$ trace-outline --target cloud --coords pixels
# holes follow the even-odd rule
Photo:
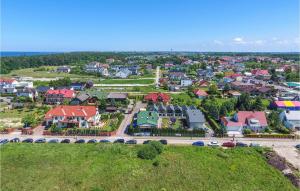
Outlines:
[[[233,40],[234,43],[239,44],[246,44],[246,43],[242,37],[235,37]]]

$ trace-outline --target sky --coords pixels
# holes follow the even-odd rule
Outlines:
[[[300,50],[300,31],[299,0],[1,0],[1,51],[133,51],[201,51],[274,52],[288,52]]]

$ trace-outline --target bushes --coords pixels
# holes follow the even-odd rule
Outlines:
[[[142,146],[138,151],[137,156],[142,159],[152,160],[153,159],[158,155],[162,153],[163,151],[163,146],[160,142],[156,141],[150,141],[150,143]],[[158,164],[157,165],[158,167]]]
[[[150,145],[146,144],[148,145],[143,145],[141,149],[138,151],[137,156],[142,159],[146,159],[151,160],[155,158],[158,154],[157,150],[152,146],[149,144]]]

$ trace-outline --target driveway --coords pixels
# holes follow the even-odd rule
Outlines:
[[[130,114],[126,114],[124,115],[124,119],[120,125],[120,126],[117,131],[116,136],[122,137],[126,136],[125,132],[128,125],[130,125],[132,121],[134,114],[138,112],[140,109],[141,108],[145,108],[147,105],[146,104],[141,102],[142,101],[138,101],[133,109],[132,113]]]

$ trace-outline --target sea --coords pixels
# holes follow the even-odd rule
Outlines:
[[[1,51],[0,53],[0,57],[10,57],[25,56],[43,55],[55,54],[59,52],[28,52],[12,51]]]

